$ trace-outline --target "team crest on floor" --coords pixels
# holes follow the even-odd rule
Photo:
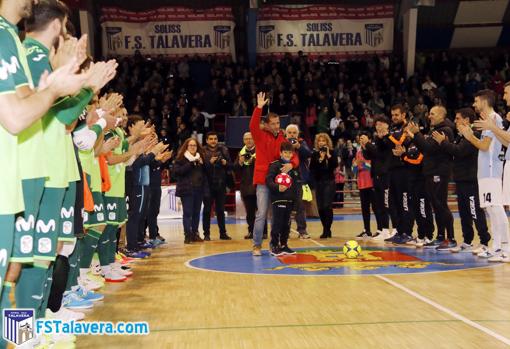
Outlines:
[[[365,275],[422,273],[460,270],[493,266],[494,264],[471,254],[462,253],[438,252],[431,250],[420,250],[412,248],[396,247],[364,247],[362,253],[356,258],[347,258],[340,247],[319,247],[295,249],[297,254],[273,257],[265,250],[262,257],[252,257],[251,251],[243,251],[218,254],[197,258],[185,263],[192,268],[221,272],[280,275]]]

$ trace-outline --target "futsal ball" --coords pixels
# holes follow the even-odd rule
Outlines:
[[[346,257],[350,259],[354,259],[360,256],[362,250],[358,243],[359,242],[353,241],[355,240],[350,240],[345,243],[343,247],[343,252]]]
[[[292,178],[286,173],[279,173],[275,178],[275,183],[279,185],[282,185],[288,188],[292,185]]]

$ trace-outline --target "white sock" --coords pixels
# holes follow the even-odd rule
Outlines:
[[[90,270],[90,268],[80,268],[80,277],[83,278],[87,278],[87,274]]]

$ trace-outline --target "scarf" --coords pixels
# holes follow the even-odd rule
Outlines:
[[[186,151],[184,154],[185,158],[192,162],[198,161],[199,158],[200,160],[200,154],[197,152],[194,157],[189,151]]]

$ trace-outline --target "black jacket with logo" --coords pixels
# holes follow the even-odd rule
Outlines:
[[[445,134],[448,140],[454,140],[454,134],[452,128],[445,121],[437,125],[432,126],[427,136],[422,135],[421,133],[417,133],[414,138],[414,142],[418,147],[420,151],[424,154],[423,163],[423,174],[426,176],[449,176],[451,171],[452,156],[446,152],[441,150],[441,147],[431,136],[434,131]]]

